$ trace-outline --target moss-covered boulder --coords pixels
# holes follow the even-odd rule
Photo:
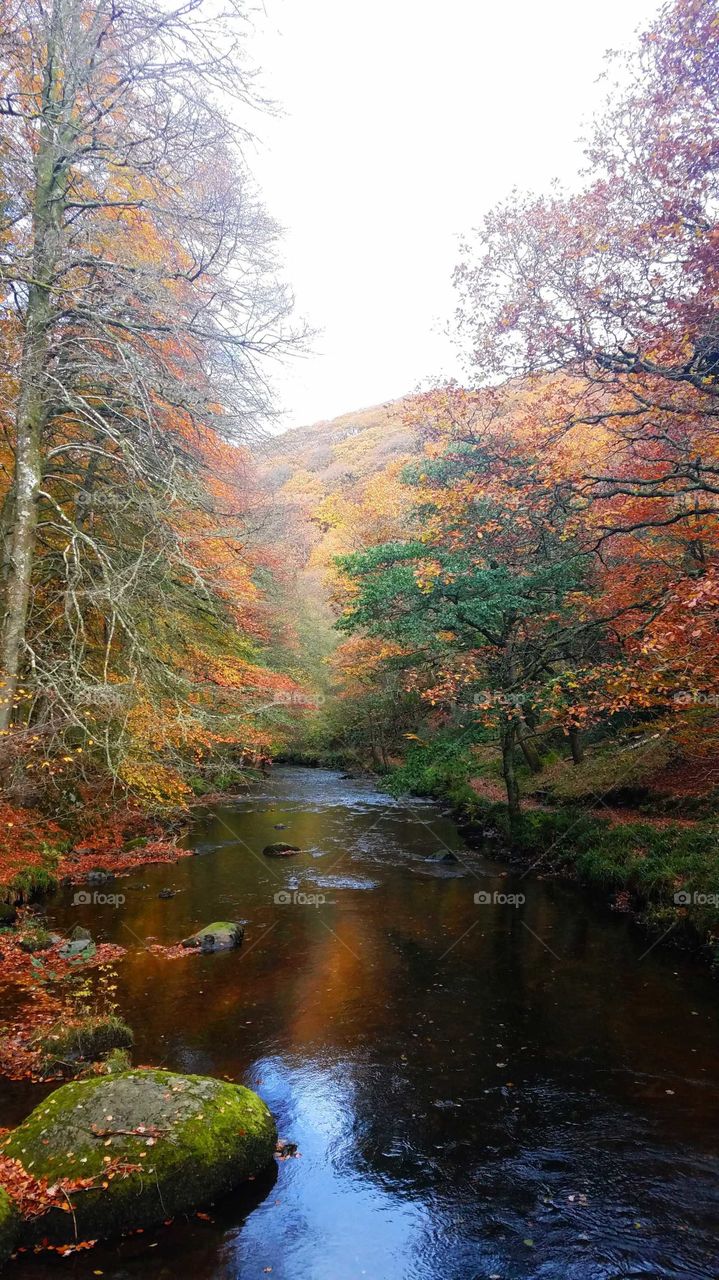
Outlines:
[[[183,941],[182,947],[209,952],[232,949],[240,946],[244,937],[244,926],[237,922],[222,921],[212,923]]]
[[[19,1229],[19,1217],[14,1204],[3,1188],[0,1186],[0,1266],[7,1260],[14,1250],[18,1241]]]
[[[158,1070],[144,1070],[72,1082],[51,1093],[0,1145],[2,1153],[20,1161],[27,1172],[52,1184],[60,1179],[95,1178],[95,1183],[69,1195],[73,1212],[54,1206],[21,1226],[21,1243],[34,1244],[46,1239],[52,1244],[70,1243],[75,1239],[101,1238],[156,1223],[207,1203],[270,1165],[277,1137],[274,1122],[266,1104],[247,1088],[205,1077],[184,1075]]]

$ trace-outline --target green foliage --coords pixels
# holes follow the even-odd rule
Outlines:
[[[56,891],[58,880],[51,870],[44,867],[33,866],[16,874],[9,883],[6,895],[13,902],[29,902],[38,897]]]
[[[116,1013],[103,1016],[88,1016],[68,1024],[58,1024],[40,1038],[38,1045],[43,1055],[42,1069],[44,1074],[51,1075],[63,1070],[72,1070],[79,1061],[99,1061],[115,1050],[125,1050],[133,1045],[134,1039],[132,1029]]]
[[[471,804],[474,794],[469,785],[469,780],[476,771],[476,763],[472,755],[472,744],[466,734],[443,733],[410,749],[403,764],[392,772],[386,783],[387,790],[396,796],[409,793],[450,799],[456,805]]]

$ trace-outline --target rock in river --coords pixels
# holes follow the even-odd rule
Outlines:
[[[19,1161],[28,1173],[53,1185],[60,1179],[93,1179],[79,1191],[68,1190],[69,1203],[64,1207],[53,1207],[21,1224],[20,1242],[29,1246],[46,1239],[52,1244],[72,1243],[76,1239],[97,1239],[157,1223],[208,1203],[242,1181],[258,1174],[271,1163],[277,1136],[274,1121],[265,1103],[249,1089],[212,1078],[146,1069],[72,1082],[52,1092],[0,1146],[1,1153]]]
[[[263,854],[268,856],[285,857],[302,851],[299,847],[284,842],[277,842],[266,845],[263,850]]]
[[[240,946],[244,936],[244,926],[237,922],[222,921],[213,923],[200,930],[183,941],[183,947],[197,949],[207,952],[232,949]]]

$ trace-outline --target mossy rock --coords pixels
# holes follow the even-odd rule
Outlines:
[[[0,1186],[0,1266],[7,1260],[14,1251],[19,1238],[19,1217],[16,1207],[4,1189]]]
[[[271,1163],[277,1137],[275,1124],[265,1103],[249,1089],[210,1078],[158,1070],[135,1071],[69,1083],[50,1094],[0,1145],[2,1153],[19,1161],[28,1172],[51,1183],[61,1178],[97,1177],[97,1186],[69,1194],[73,1213],[55,1207],[21,1225],[21,1243],[32,1246],[46,1239],[51,1244],[71,1243],[76,1239],[73,1212],[79,1239],[98,1239],[154,1224],[209,1203],[247,1178],[255,1176]],[[108,1172],[108,1162],[118,1161],[141,1168],[142,1172]]]
[[[275,842],[264,847],[263,854],[267,856],[282,857],[290,856],[302,851],[299,847],[285,842]]]
[[[89,934],[88,937],[74,936],[65,942],[59,949],[58,954],[64,960],[80,960],[85,961],[90,959],[96,954],[96,946]]]
[[[183,941],[182,946],[189,949],[195,949],[207,952],[232,949],[240,946],[244,937],[244,926],[237,922],[220,921],[212,923]]]

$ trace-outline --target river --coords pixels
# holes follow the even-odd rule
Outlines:
[[[276,1115],[281,1138],[297,1144],[299,1154],[216,1207],[209,1215],[67,1258],[26,1258],[7,1269],[18,1280],[61,1274],[79,1280],[102,1274],[109,1280],[262,1280],[531,1280],[628,1280],[635,1277],[717,1280],[719,1205],[719,1038],[716,984],[690,959],[650,943],[626,917],[611,913],[574,886],[515,874],[465,848],[450,818],[429,802],[392,800],[366,781],[320,770],[280,767],[237,800],[199,816],[189,841],[196,853],[174,865],[147,866],[114,884],[125,903],[73,906],[74,890],[63,890],[48,904],[49,919],[63,931],[79,923],[129,949],[119,968],[119,1006],[136,1031],[135,1062],[233,1078],[257,1088]],[[170,944],[217,918],[245,921],[246,941],[237,952],[170,960],[147,952],[148,939]],[[36,1086],[4,1084],[0,1097],[5,1125],[19,1121],[44,1092]],[[262,856],[263,845],[285,837],[304,851],[283,861]],[[170,900],[157,897],[164,887],[178,890]],[[439,862],[451,850],[459,862]]]

